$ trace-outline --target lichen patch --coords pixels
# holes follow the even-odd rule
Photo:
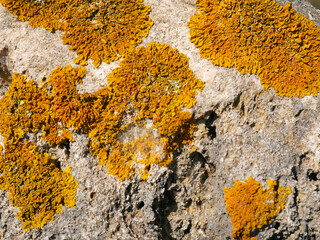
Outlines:
[[[111,1],[97,0],[93,1],[75,0],[49,0],[45,1],[25,0],[11,1],[13,0],[0,0],[0,3],[4,6],[21,21],[29,21],[30,25],[34,27],[42,27],[53,32],[60,29],[64,32],[62,37],[64,44],[70,45],[70,49],[76,51],[78,58],[73,62],[83,65],[87,65],[87,60],[92,58],[94,66],[98,67],[103,61],[109,63],[116,60],[131,48],[133,48],[142,41],[142,38],[147,36],[153,22],[149,17],[150,6],[145,6],[142,0],[119,0]]]
[[[312,94],[316,97],[320,89],[320,29],[310,20],[296,13],[290,4],[283,7],[273,0],[264,0],[260,1],[250,0],[235,1],[231,0],[197,0],[196,6],[200,12],[193,15],[188,23],[190,30],[190,39],[200,51],[201,57],[211,60],[214,64],[225,67],[235,67],[242,73],[248,72],[259,75],[261,82],[265,89],[274,88],[276,93],[282,96],[290,97],[294,96],[301,97]]]

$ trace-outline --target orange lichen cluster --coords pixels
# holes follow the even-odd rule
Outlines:
[[[252,236],[251,231],[259,228],[270,223],[272,218],[274,218],[285,207],[287,195],[291,193],[291,188],[285,188],[277,184],[277,181],[269,180],[267,189],[262,189],[262,184],[251,177],[249,177],[247,181],[246,179],[242,182],[236,180],[232,188],[224,188],[225,195],[226,209],[229,213],[233,226],[232,237],[236,239],[258,239]]]
[[[70,167],[65,171],[60,170],[55,164],[55,160],[49,157],[47,153],[41,154],[37,152],[35,143],[27,141],[26,132],[39,132],[40,129],[43,134],[43,138],[56,143],[61,143],[72,136],[65,136],[63,131],[61,136],[57,136],[58,130],[46,110],[50,111],[50,103],[44,98],[45,94],[33,81],[25,82],[25,77],[14,75],[13,82],[7,93],[0,101],[0,110],[2,113],[0,117],[0,132],[5,139],[5,149],[4,156],[0,156],[0,188],[4,191],[8,191],[10,202],[19,209],[18,217],[22,222],[23,228],[27,231],[33,228],[40,228],[54,218],[54,215],[62,212],[61,207],[63,205],[74,206],[77,185],[70,173]]]
[[[74,62],[84,65],[88,58],[92,59],[94,66],[98,67],[102,61],[109,63],[119,58],[119,55],[123,55],[130,48],[134,47],[142,41],[142,37],[146,37],[153,23],[148,16],[151,9],[150,6],[145,6],[142,0],[127,0],[101,1],[87,3],[80,7],[79,17],[72,19],[66,28],[63,37],[64,43],[71,45],[70,49],[76,51],[79,56]]]
[[[320,89],[320,29],[311,21],[298,14],[289,4],[283,7],[273,0],[197,0],[197,9],[201,12],[195,14],[188,23],[190,30],[191,40],[200,51],[201,56],[220,66],[229,67],[235,66],[242,73],[248,72],[258,74],[265,89],[274,88],[277,94],[290,97],[294,96],[301,97],[312,94],[316,96]]]
[[[18,20],[23,21],[29,21],[29,24],[34,27],[42,27],[53,32],[56,30],[61,30],[65,27],[66,19],[70,19],[71,17],[72,10],[75,10],[77,6],[79,6],[83,0],[59,0],[55,1],[49,0],[0,0],[0,4],[4,6],[13,14],[17,16]]]
[[[0,111],[4,113],[0,118],[1,123],[0,130],[1,135],[5,137],[6,151],[4,159],[9,159],[13,168],[16,163],[14,159],[10,160],[17,153],[8,150],[12,144],[21,144],[30,145],[26,140],[31,133],[38,135],[52,146],[59,146],[68,141],[73,141],[71,129],[86,134],[90,140],[90,148],[92,155],[98,156],[101,165],[106,165],[109,172],[121,179],[130,178],[139,169],[142,179],[148,179],[150,166],[155,163],[165,167],[172,162],[174,152],[184,144],[190,144],[192,140],[192,135],[196,127],[192,114],[185,109],[194,106],[196,93],[204,87],[203,82],[195,77],[188,65],[188,58],[166,44],[158,44],[153,42],[147,47],[140,47],[136,50],[127,53],[118,68],[114,69],[108,77],[109,85],[93,94],[86,93],[80,94],[76,89],[77,84],[82,83],[82,79],[85,74],[85,68],[57,67],[40,87],[33,81],[26,81],[26,77],[15,74],[11,86],[6,94],[0,101]],[[38,159],[42,158],[47,159],[47,155],[39,155],[33,146],[32,154]],[[135,128],[138,133],[134,135],[130,134]]]
[[[41,227],[53,218],[55,214],[60,213],[62,205],[74,206],[77,184],[70,175],[70,168],[63,172],[56,166],[57,162],[46,153],[39,153],[36,144],[30,141],[31,135],[36,136],[36,141],[41,138],[52,146],[60,146],[69,141],[73,141],[72,129],[88,136],[90,140],[90,149],[93,155],[98,157],[101,165],[106,164],[110,174],[117,176],[121,180],[132,177],[136,169],[140,170],[141,178],[147,180],[151,164],[169,165],[172,161],[174,151],[183,145],[191,143],[193,133],[196,128],[195,121],[190,113],[184,109],[194,106],[196,93],[203,88],[203,82],[196,78],[189,67],[187,57],[165,44],[157,44],[153,42],[147,47],[141,47],[125,55],[118,68],[114,69],[108,77],[109,85],[93,94],[85,93],[80,95],[75,86],[81,82],[86,72],[85,67],[75,68],[69,66],[56,68],[40,87],[32,80],[27,81],[25,76],[14,74],[11,86],[0,102],[0,134],[4,137],[5,149],[4,155],[0,159],[0,189],[9,192],[10,202],[19,209],[18,217],[22,221],[25,230]],[[134,128],[139,132],[135,137],[130,134]]]
[[[129,49],[134,47],[142,41],[142,37],[146,37],[153,23],[148,16],[150,10],[150,6],[145,6],[142,0],[115,0],[113,1],[99,0],[90,1],[86,0],[47,0],[43,1],[33,0],[0,0],[0,3],[3,5],[21,21],[28,21],[34,27],[43,27],[51,31],[60,30],[64,31],[63,40],[64,44],[69,44],[71,50],[75,50],[79,56],[74,62],[85,66],[89,58],[93,60],[93,64],[97,67],[103,62],[109,63],[117,59]]]
[[[45,84],[40,88],[35,81],[26,81],[26,77],[18,74],[13,75],[11,85],[6,94],[0,101],[0,110],[2,114],[0,116],[1,123],[0,128],[0,132],[10,143],[23,140],[26,132],[31,133],[38,133],[40,129],[43,139],[52,145],[60,145],[68,141],[73,141],[72,132],[68,129],[62,126],[57,122],[61,121],[65,125],[69,126],[71,121],[76,121],[74,112],[78,111],[77,106],[81,105],[75,99],[76,95],[75,88],[75,83],[80,82],[85,73],[85,67],[73,69],[69,66],[64,68],[59,67],[52,72],[48,81],[52,86],[51,94],[49,94]]]
[[[78,185],[71,175],[71,168],[69,167],[64,171],[60,170],[56,165],[55,160],[46,153],[41,154],[36,151],[37,148],[35,143],[26,141],[21,141],[13,143],[6,143],[5,150],[5,156],[1,156],[2,152],[2,148],[0,146],[0,170],[1,174],[0,179],[0,190],[7,191],[10,199],[10,203],[14,206],[18,208],[17,216],[22,222],[25,232],[34,228],[41,228],[50,221],[54,219],[54,215],[62,212],[61,206],[65,205],[71,207],[75,206],[75,196]]]
[[[88,120],[88,115],[84,116],[84,112],[87,112],[82,95],[77,92],[76,85],[82,83],[82,79],[85,75],[86,71],[85,67],[73,68],[69,65],[63,68],[59,66],[54,70],[51,73],[44,86],[49,87],[49,91],[48,98],[51,99],[50,106],[51,111],[51,115],[56,123],[61,122],[63,126],[68,128],[72,127],[76,130],[80,129],[85,125]]]
[[[144,159],[137,162],[145,164],[146,170],[152,162],[164,166],[171,164],[173,152],[184,144],[190,144],[192,140],[192,135],[195,128],[195,121],[190,113],[181,108],[191,108],[195,103],[196,92],[203,89],[203,82],[196,78],[188,66],[188,58],[166,44],[157,44],[153,42],[147,47],[140,47],[135,51],[128,53],[120,63],[120,67],[114,69],[108,77],[108,86],[94,94],[98,101],[92,108],[95,115],[100,108],[102,112],[89,129],[88,136],[92,139],[91,146],[92,153],[98,156],[101,164],[107,163],[108,171],[122,179],[130,177],[133,172],[132,166],[140,152]],[[149,132],[137,139],[133,139],[131,143],[122,142],[120,137],[134,126],[144,127],[146,119],[152,120],[153,128],[157,129],[158,138]],[[147,154],[148,150],[138,147],[144,145],[152,152],[156,152],[154,146],[162,146],[163,150],[161,154]],[[140,151],[131,151],[133,145]],[[147,170],[142,177],[146,179]],[[106,97],[109,102],[103,102]]]
[[[14,73],[11,85],[4,97],[0,99],[0,132],[4,139],[5,149],[4,156],[0,156],[0,188],[4,191],[8,191],[11,203],[19,209],[18,218],[22,221],[23,227],[26,231],[35,228],[40,228],[54,218],[54,215],[62,212],[61,206],[66,205],[70,207],[74,206],[77,187],[77,182],[72,179],[70,166],[63,172],[57,165],[57,161],[52,158],[46,153],[41,154],[37,152],[37,147],[35,143],[28,140],[31,134],[37,135],[47,142],[52,146],[61,145],[69,141],[73,141],[72,132],[65,127],[61,126],[60,122],[68,125],[69,123],[66,118],[76,121],[73,117],[73,112],[75,108],[73,101],[63,97],[63,94],[68,97],[72,97],[74,82],[79,82],[85,73],[85,68],[72,69],[71,67],[62,68],[58,67],[50,76],[48,81],[52,86],[49,95],[45,85],[39,88],[35,81],[26,81],[26,77]],[[59,86],[56,84],[61,84],[62,92],[58,90]],[[59,108],[60,111],[55,110]]]

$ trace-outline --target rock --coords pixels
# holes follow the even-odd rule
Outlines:
[[[187,23],[196,10],[194,0],[144,0],[145,4],[151,6],[150,18],[154,21],[154,25],[141,45],[145,46],[152,41],[169,44],[190,58],[189,63],[196,76],[205,82],[205,89],[198,93],[196,105],[190,110],[197,121],[198,129],[194,136],[194,151],[187,147],[176,153],[173,163],[167,169],[155,165],[151,166],[149,179],[143,182],[138,175],[132,179],[121,182],[107,172],[106,168],[99,165],[96,158],[91,156],[88,147],[88,137],[74,133],[75,142],[71,143],[68,149],[51,149],[49,153],[58,158],[62,169],[71,166],[73,175],[79,184],[75,207],[66,209],[40,230],[34,229],[25,233],[15,214],[16,209],[9,203],[8,194],[0,191],[0,239],[185,239],[231,239],[232,226],[230,217],[225,209],[223,188],[232,187],[235,179],[242,180],[251,176],[265,186],[268,179],[277,180],[281,186],[290,187],[292,191],[288,198],[286,208],[267,226],[254,232],[259,239],[320,239],[320,175],[319,171],[320,143],[320,97],[308,96],[301,98],[281,98],[272,90],[263,90],[258,77],[250,74],[241,74],[234,68],[229,69],[216,66],[199,56],[199,51],[189,40],[189,30]],[[41,28],[33,28],[26,22],[20,22],[1,5],[0,8],[0,98],[4,95],[10,84],[10,77],[15,71],[39,82],[59,65],[64,66],[68,64],[76,66],[72,61],[77,57],[61,40],[61,32],[52,33]],[[93,92],[107,85],[106,76],[118,65],[119,61],[108,64],[103,63],[96,69],[90,61],[84,81],[78,88],[81,92]],[[293,0],[293,7],[320,26],[320,12],[306,1]],[[280,0],[280,4],[287,4],[287,0]],[[1,136],[0,143],[4,143]]]

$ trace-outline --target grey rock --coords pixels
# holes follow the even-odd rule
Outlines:
[[[168,168],[152,166],[150,171],[151,175],[147,181],[142,181],[137,174],[133,179],[120,182],[116,177],[109,175],[105,167],[99,166],[97,158],[91,156],[88,147],[88,138],[74,131],[75,142],[71,143],[69,149],[49,149],[50,154],[60,161],[62,170],[71,165],[73,175],[80,185],[76,196],[77,202],[75,207],[66,209],[52,221],[41,229],[24,232],[20,222],[15,216],[16,209],[10,204],[6,193],[0,191],[0,239],[84,239],[119,239],[123,240],[140,239],[197,239],[201,240],[218,239],[231,239],[232,226],[229,214],[225,211],[224,193],[223,189],[232,186],[235,179],[242,180],[251,176],[265,185],[268,179],[278,180],[281,185],[292,189],[285,208],[269,225],[255,232],[258,239],[320,239],[320,175],[319,171],[320,147],[320,97],[308,96],[301,98],[281,98],[272,90],[264,91],[257,76],[249,74],[242,75],[237,70],[218,67],[200,57],[199,52],[189,40],[189,30],[186,24],[195,11],[195,0],[145,0],[145,4],[151,5],[152,11],[150,15],[155,24],[151,29],[148,37],[143,40],[142,45],[155,41],[169,44],[190,58],[190,67],[198,77],[205,81],[205,88],[197,95],[197,104],[190,110],[198,121],[198,130],[194,136],[194,151],[187,147],[176,153],[173,164]],[[26,22],[20,22],[0,5],[0,98],[10,85],[10,76],[15,72],[19,72],[39,82],[59,65],[72,64],[77,55],[62,44],[61,32],[52,33],[40,28],[33,28]],[[81,92],[94,92],[107,84],[106,76],[118,65],[119,61],[109,64],[102,63],[99,68],[94,68],[90,62],[87,68],[87,74],[82,85],[77,86]],[[320,26],[320,11],[306,1],[293,0],[293,7]],[[38,141],[39,148],[47,152],[48,146]],[[287,4],[287,0],[280,0],[280,4]],[[4,141],[0,135],[0,144]]]

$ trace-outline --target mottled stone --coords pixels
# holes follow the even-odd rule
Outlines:
[[[288,198],[286,208],[267,226],[254,232],[259,239],[320,239],[320,111],[320,98],[311,96],[300,98],[282,98],[275,94],[273,90],[264,91],[257,76],[249,74],[242,75],[235,69],[228,69],[216,66],[204,59],[200,58],[199,51],[189,40],[189,30],[186,24],[195,12],[195,0],[144,0],[151,8],[150,18],[155,22],[148,37],[144,39],[141,45],[145,46],[152,41],[169,44],[190,58],[190,67],[198,78],[205,82],[205,87],[197,97],[197,104],[190,110],[197,120],[198,130],[194,136],[194,151],[187,147],[176,153],[173,164],[168,168],[152,166],[150,170],[151,175],[147,181],[142,181],[137,174],[133,179],[120,182],[116,177],[109,175],[105,167],[99,166],[97,158],[91,156],[88,146],[89,141],[84,135],[74,132],[75,142],[60,149],[50,149],[49,153],[59,160],[62,170],[71,165],[73,175],[79,184],[76,207],[66,209],[40,230],[23,231],[21,223],[15,216],[16,209],[10,204],[6,193],[0,191],[0,239],[126,239],[222,239],[231,239],[232,226],[230,217],[225,209],[224,187],[232,187],[235,179],[241,180],[251,176],[266,186],[267,179],[278,180],[281,186],[290,187],[292,191]],[[40,28],[33,28],[26,22],[20,22],[0,5],[0,97],[3,96],[10,83],[10,76],[15,72],[21,73],[39,82],[58,66],[72,65],[77,55],[62,44],[61,32],[52,33]],[[107,84],[106,76],[118,65],[118,61],[95,68],[90,61],[83,84],[77,87],[82,92],[94,92]],[[320,11],[306,1],[293,0],[293,7],[320,26]],[[39,148],[46,152],[47,146],[39,141]],[[287,4],[287,0],[280,0],[280,4]],[[0,145],[3,140],[0,136]]]

